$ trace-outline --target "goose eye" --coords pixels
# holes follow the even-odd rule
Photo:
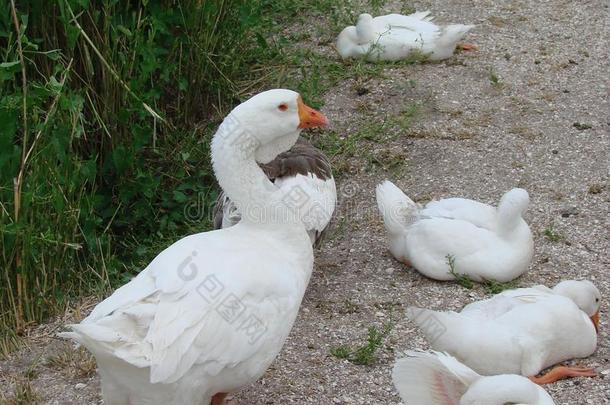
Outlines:
[[[596,303],[599,302],[599,298],[596,298],[595,301]]]
[[[286,111],[288,109],[288,105],[285,103],[283,103],[279,105],[278,108],[281,111]]]

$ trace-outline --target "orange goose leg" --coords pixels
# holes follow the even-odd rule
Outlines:
[[[459,49],[465,51],[477,50],[478,48],[476,45],[467,43],[460,43],[455,46]]]
[[[539,377],[534,376],[528,378],[533,382],[540,385],[552,383],[565,378],[578,377],[593,377],[597,375],[593,368],[573,367],[557,366],[550,371],[544,375]]]

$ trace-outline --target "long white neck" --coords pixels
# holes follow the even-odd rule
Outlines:
[[[214,136],[211,146],[212,164],[217,179],[221,187],[236,206],[242,217],[242,222],[259,224],[263,223],[284,225],[299,223],[297,215],[286,205],[283,198],[284,194],[270,181],[255,161],[255,154],[260,145],[256,138],[240,127],[238,122],[230,114],[225,119]]]
[[[501,199],[497,209],[498,215],[498,230],[502,233],[507,234],[513,231],[521,222],[523,212],[525,211],[529,203],[529,197],[526,191],[522,189],[516,188],[506,193]]]
[[[365,44],[369,44],[377,40],[375,37],[375,33],[372,21],[370,17],[361,17],[358,21],[356,27],[357,34],[358,38],[358,44],[361,45]]]

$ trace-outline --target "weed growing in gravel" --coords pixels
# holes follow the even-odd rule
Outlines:
[[[96,363],[92,355],[82,347],[77,350],[70,348],[53,355],[46,358],[46,364],[47,366],[69,374],[71,377],[78,378],[85,378],[93,376],[96,370]]]
[[[449,268],[449,273],[456,278],[455,279],[458,284],[467,289],[472,289],[475,287],[475,283],[468,275],[457,273],[455,266],[455,257],[449,253],[446,257]],[[515,281],[503,282],[505,283],[489,279],[484,279],[481,283],[485,289],[490,294],[497,294],[503,291],[517,287],[517,283]]]
[[[393,158],[391,162],[383,161],[383,151],[379,157],[370,148],[366,147],[367,144],[386,145],[397,138],[409,129],[414,119],[420,111],[420,104],[412,104],[405,109],[400,113],[394,116],[385,117],[382,121],[375,121],[371,120],[364,122],[361,126],[355,133],[348,136],[340,136],[336,131],[324,131],[316,145],[328,155],[335,169],[341,167],[338,163],[357,156],[362,158],[367,162],[369,167],[373,165],[381,166],[384,170],[396,169],[396,164],[400,163]],[[342,174],[341,170],[336,169],[334,171],[338,177]],[[399,162],[403,163],[404,159]]]
[[[376,361],[377,357],[376,353],[382,346],[385,339],[393,328],[393,324],[390,322],[385,324],[381,330],[374,326],[369,327],[367,341],[364,345],[356,349],[353,349],[346,345],[342,345],[331,349],[330,353],[334,356],[341,359],[346,359],[352,363],[358,365],[371,365]]]
[[[424,53],[419,50],[415,49],[408,56],[408,57],[402,60],[395,62],[394,63],[398,65],[409,65],[423,63],[429,60],[429,54]]]
[[[503,86],[503,83],[493,67],[489,67],[489,78],[491,83],[494,87],[499,88]]]
[[[595,183],[590,185],[588,191],[589,194],[599,194],[603,191],[606,186],[602,184]]]
[[[382,149],[371,154],[368,163],[369,165],[373,165],[379,167],[385,171],[392,174],[394,177],[399,176],[403,169],[407,160],[407,157],[405,153],[401,151],[396,152],[391,149]]]
[[[464,274],[457,273],[455,267],[455,258],[452,254],[447,254],[446,257],[447,264],[449,267],[449,272],[455,279],[458,284],[465,288],[470,289],[474,289],[474,282],[470,278],[470,277]]]
[[[330,353],[334,356],[341,359],[349,359],[351,355],[352,351],[349,347],[349,346],[344,345],[336,347],[330,349]]]
[[[416,9],[414,5],[413,7],[413,4],[409,2],[409,3],[406,2],[402,4],[401,8],[400,13],[404,15],[408,15],[416,12]]]
[[[330,230],[330,234],[328,236],[328,240],[335,240],[345,235],[346,234],[348,225],[347,224],[347,220],[344,216],[338,219],[338,220],[332,227]]]
[[[515,281],[511,281],[503,283],[493,280],[489,280],[485,279],[483,283],[484,287],[489,294],[498,294],[506,290],[517,288],[517,284]]]
[[[40,399],[37,393],[36,393],[29,380],[24,380],[20,379],[14,382],[13,396],[10,396],[0,391],[0,404],[5,405],[32,405],[40,403]]]
[[[563,235],[559,233],[555,230],[553,225],[551,225],[546,229],[544,230],[544,234],[548,240],[556,243],[566,238]]]

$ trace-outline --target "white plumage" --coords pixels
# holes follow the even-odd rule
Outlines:
[[[360,14],[356,26],[348,26],[339,35],[337,41],[337,49],[342,58],[365,58],[371,61],[385,60],[390,62],[408,58],[415,52],[419,52],[428,59],[435,61],[452,57],[457,44],[475,25],[465,25],[457,24],[441,27],[432,22],[429,10],[424,12],[417,12],[409,15],[391,14],[373,18],[370,14]]]
[[[299,216],[303,222],[313,245],[318,246],[331,220],[336,204],[336,187],[329,160],[322,152],[305,139],[299,138],[294,147],[278,156],[271,163],[260,166],[276,187],[288,193],[292,190],[292,199]],[[216,229],[226,228],[234,225],[240,221],[241,216],[236,206],[225,193],[220,193],[214,209],[214,225]]]
[[[258,95],[235,108],[219,128],[212,143],[212,155],[215,172],[220,184],[245,215],[240,223],[228,229],[191,235],[178,241],[163,251],[137,276],[95,307],[91,314],[79,324],[70,325],[72,331],[61,334],[80,342],[95,355],[102,380],[103,397],[106,405],[187,405],[194,404],[209,405],[214,395],[233,392],[259,378],[278,354],[294,322],[312,270],[313,254],[309,238],[299,218],[290,208],[282,204],[285,194],[270,183],[255,161],[266,163],[292,146],[302,128],[325,125],[328,121],[322,114],[304,105],[297,93],[286,90],[272,90]]]
[[[529,377],[534,376],[547,367],[569,359],[587,357],[595,351],[597,340],[596,332],[601,294],[591,282],[570,280],[560,283],[552,289],[542,286],[504,291],[492,298],[472,303],[463,308],[461,312],[439,311],[410,307],[406,315],[421,328],[433,349],[449,353],[477,372],[484,375],[505,374],[517,374]]]
[[[378,207],[383,217],[389,238],[390,251],[396,259],[412,266],[427,277],[439,280],[453,280],[448,261],[448,255],[454,259],[455,273],[464,274],[476,281],[491,280],[506,282],[518,277],[528,269],[533,255],[533,239],[530,229],[522,217],[529,203],[529,196],[525,190],[516,188],[506,193],[502,198],[497,208],[476,201],[459,198],[452,198],[429,202],[424,208],[415,203],[391,182],[386,181],[377,186],[376,192]]]
[[[524,377],[516,375],[501,375],[486,377],[478,374],[451,356],[438,352],[424,352],[408,351],[405,357],[396,361],[392,374],[394,384],[406,405],[502,405],[509,403],[535,405],[554,405],[554,401],[544,389]]]

